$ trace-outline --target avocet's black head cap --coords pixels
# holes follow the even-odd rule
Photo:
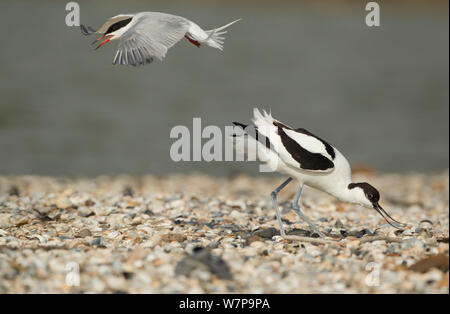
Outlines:
[[[363,191],[365,196],[369,201],[372,205],[375,210],[392,226],[399,229],[405,226],[405,224],[399,222],[394,219],[383,209],[379,203],[380,198],[380,194],[376,188],[365,182],[360,183],[352,183],[348,185],[349,189],[359,188]]]
[[[351,189],[358,187],[362,189],[366,197],[373,205],[379,202],[380,196],[380,195],[377,189],[368,183],[364,182],[362,183],[353,183],[349,184],[348,188]]]

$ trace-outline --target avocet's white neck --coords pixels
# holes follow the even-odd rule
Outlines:
[[[360,188],[350,188],[349,185],[353,182],[349,182],[344,185],[340,186],[340,190],[339,193],[334,194],[335,197],[342,201],[350,203],[358,204],[365,207],[372,208],[373,204],[369,201],[365,194],[364,190]]]

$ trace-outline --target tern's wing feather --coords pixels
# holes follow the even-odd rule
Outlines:
[[[164,14],[158,14],[154,13],[134,17],[137,19],[132,27],[122,35],[113,64],[120,64],[137,66],[152,62],[154,57],[161,60],[165,57],[167,50],[184,37],[190,25],[189,21],[181,17]]]

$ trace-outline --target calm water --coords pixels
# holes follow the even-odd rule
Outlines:
[[[380,171],[439,171],[449,167],[449,92],[448,7],[424,8],[382,8],[381,28],[369,29],[364,23],[363,7],[329,9],[323,6],[262,4],[258,1],[242,4],[238,0],[227,3],[201,2],[94,1],[80,1],[82,21],[97,28],[108,17],[116,14],[143,11],[161,11],[185,16],[208,28],[221,25],[241,16],[244,20],[230,28],[223,53],[207,47],[199,49],[183,40],[170,50],[165,61],[138,68],[114,67],[110,64],[115,53],[115,43],[94,52],[88,47],[93,38],[84,38],[77,29],[65,27],[65,1],[15,1],[0,1],[0,28],[8,31],[3,35],[0,54],[0,174],[96,175],[103,173],[162,173],[195,170],[224,175],[242,171],[254,172],[256,168],[240,163],[173,163],[169,157],[171,127],[178,125],[192,126],[192,117],[202,117],[204,125],[228,126],[232,121],[248,122],[253,106],[271,109],[277,118],[294,126],[306,128],[327,139],[345,153],[352,162],[372,165]]]

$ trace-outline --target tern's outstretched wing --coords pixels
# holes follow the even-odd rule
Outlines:
[[[133,19],[133,25],[121,37],[117,52],[114,59],[113,64],[119,64],[137,66],[152,62],[155,57],[161,60],[165,57],[167,50],[184,37],[190,26],[190,22],[186,19],[180,17],[162,13],[156,13],[149,12],[136,15]]]

